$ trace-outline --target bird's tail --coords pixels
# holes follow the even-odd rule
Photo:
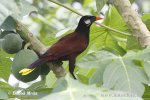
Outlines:
[[[20,74],[25,75],[29,74],[30,73],[36,68],[40,66],[42,64],[46,62],[46,61],[42,59],[39,59],[37,60],[27,67],[23,69],[20,71],[19,72]]]

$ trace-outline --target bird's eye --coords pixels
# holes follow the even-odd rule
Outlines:
[[[84,21],[86,23],[84,24],[88,24],[87,25],[91,23],[91,21],[92,20],[88,19]]]

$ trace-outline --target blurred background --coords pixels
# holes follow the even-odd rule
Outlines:
[[[35,34],[38,35],[42,42],[46,45],[51,44],[48,42],[53,42],[48,40],[53,40],[53,36],[59,36],[64,33],[70,30],[70,29],[74,29],[77,24],[80,17],[80,16],[72,12],[71,12],[64,8],[60,6],[46,0],[26,0],[36,7],[38,11],[31,12],[29,16],[24,16],[23,20],[21,21],[25,24],[28,25],[29,29]],[[67,5],[72,7],[78,11],[79,12],[83,14],[97,15],[104,16],[108,8],[108,4],[107,6],[106,4],[100,12],[97,12],[95,0],[57,0],[60,2]],[[150,0],[131,0],[133,8],[137,11],[138,11],[139,15],[143,15],[143,13],[149,13],[150,11]],[[109,4],[109,3],[110,2],[106,3]],[[50,34],[52,35],[49,35]]]

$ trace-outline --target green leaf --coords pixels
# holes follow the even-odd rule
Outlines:
[[[0,89],[10,92],[8,91],[11,91],[15,89],[7,83],[3,82],[0,81]]]
[[[6,58],[1,60],[0,58],[0,78],[2,78],[6,80],[7,82],[10,74],[10,69],[11,63],[10,59]]]
[[[2,43],[3,39],[0,39],[0,49],[2,49]]]
[[[66,88],[65,88],[60,91],[55,92],[46,96],[41,99],[42,100],[60,100],[58,99],[65,100],[102,100],[100,99],[105,100],[103,99],[110,100],[108,99],[113,100],[119,100],[127,98],[126,99],[126,100],[130,100],[131,99],[131,97],[124,96],[128,93],[122,92],[111,91],[104,89],[106,90],[90,85],[92,86],[85,85],[76,80],[71,79],[68,74],[65,78],[66,79],[60,79],[61,81],[59,83],[60,85],[62,87],[57,86],[56,87],[56,88],[60,88],[63,87],[65,85]],[[115,96],[114,98],[114,95],[122,95],[121,97],[119,96]],[[134,99],[140,99],[139,97],[135,97]],[[127,94],[131,95],[130,93]],[[65,84],[63,85],[60,84]],[[132,100],[133,98],[132,96]]]
[[[101,61],[100,63],[100,67],[98,67],[96,71],[91,77],[89,81],[89,85],[90,84],[98,83],[98,85],[102,85],[103,81],[103,76],[106,66],[110,64],[112,61],[110,60],[106,61]],[[109,59],[109,58],[108,57],[108,59]]]
[[[3,51],[2,50],[1,48],[0,51],[0,78],[2,78],[6,80],[7,82],[11,71],[11,67],[12,61],[11,62],[10,58],[12,55],[7,54]]]
[[[23,16],[30,13],[31,11],[35,11],[37,9],[34,7],[26,1],[24,0],[18,0],[20,1],[16,0],[10,0],[4,1],[4,0],[0,2],[0,9],[1,7],[0,12],[0,22],[3,22],[4,19],[10,15],[14,16],[16,19],[22,19]]]
[[[149,69],[150,63],[150,55],[149,57],[150,53],[150,46],[148,47],[140,52],[139,51],[139,55],[141,62],[142,66],[143,66],[146,73],[149,79],[150,82],[150,67]]]
[[[97,11],[99,14],[101,10],[104,6],[108,0],[96,0],[96,3]]]
[[[80,60],[79,58],[78,62],[75,64],[81,68],[88,68],[99,67],[99,65],[102,65],[100,64],[104,62],[105,64],[105,60],[107,64],[108,63],[112,61],[112,59],[116,56],[111,53],[104,51],[100,51],[95,53],[90,53],[90,54],[83,56]]]
[[[76,75],[78,76],[78,80],[83,83],[86,84],[88,84],[88,80],[89,81],[87,77],[81,74]]]
[[[150,19],[149,19],[144,22],[150,32]]]
[[[150,79],[150,66],[149,68],[150,64],[150,61],[144,61],[143,64],[145,71],[146,72],[148,77],[149,77],[149,81]]]
[[[136,0],[130,0],[131,4],[132,3]]]
[[[114,6],[110,6],[110,7],[107,13],[106,12],[106,16],[103,23],[110,27],[124,32],[128,32],[128,28],[125,22],[120,15]],[[125,38],[124,34],[122,37],[122,35],[118,33],[113,33],[116,35],[123,38],[124,36]],[[109,31],[111,32],[112,31],[108,30]]]
[[[142,98],[145,100],[148,100],[150,97],[150,86],[149,85],[145,85],[145,90],[144,94]]]
[[[0,28],[1,29],[9,31],[15,31],[17,24],[16,22],[12,16],[8,16],[1,25]]]
[[[46,74],[46,81],[45,85],[49,88],[52,88],[54,84],[55,84],[57,79],[56,78],[53,72],[51,70],[47,76]]]
[[[143,17],[142,15],[142,20],[145,21],[149,19],[150,19],[150,13],[144,13]]]
[[[109,53],[110,52],[103,52],[105,51],[95,53],[95,55],[100,55],[107,54],[112,56],[104,56],[99,58],[99,68],[97,68],[97,70],[90,79],[89,82],[91,84],[95,83],[101,85],[103,84],[103,87],[114,90],[124,91],[129,92],[142,96],[144,92],[144,87],[143,83],[148,84],[149,82],[149,81],[146,74],[147,72],[148,76],[149,76],[150,71],[149,68],[150,64],[148,62],[147,68],[145,65],[144,68],[147,71],[145,72],[140,64],[135,63],[135,60],[139,62],[145,60],[143,61],[148,61],[150,58],[150,48],[148,48],[144,50],[139,52],[129,52],[125,55],[123,57],[114,55]],[[91,62],[91,66],[93,64],[94,66],[95,62]],[[96,59],[95,59],[96,61],[98,60]]]
[[[53,93],[62,91],[67,89],[68,85],[66,80],[63,79],[65,78],[62,78],[58,80],[56,85],[53,90]]]
[[[31,91],[37,93],[37,95],[34,95],[34,99],[35,97],[37,99],[38,97],[38,99],[45,96],[50,93],[51,93],[52,89],[53,88],[48,88],[45,84],[45,80],[44,80],[42,81],[41,81],[34,83],[29,87],[24,90],[29,91]],[[30,97],[32,100],[33,98],[33,95],[29,95],[30,96],[24,97],[28,99]]]
[[[144,22],[150,32],[150,13],[145,13],[142,17],[143,22]]]
[[[134,50],[136,49],[139,50],[143,48],[141,47],[137,38],[133,36],[131,36],[127,38],[127,49],[130,50]]]
[[[126,91],[137,94],[137,95],[142,96],[144,92],[144,85],[141,83],[147,83],[147,81],[148,81],[146,76],[143,70],[139,68],[135,65],[134,64],[132,60],[132,59],[129,58],[133,56],[131,56],[127,54],[123,57],[119,57],[116,59],[114,59],[114,61],[106,67],[105,72],[104,70],[103,80],[104,84],[102,85],[106,88],[117,90]]]
[[[2,100],[6,99],[4,100],[8,99],[8,96],[6,92],[0,89],[0,99],[4,99]]]
[[[149,31],[150,31],[150,13],[145,13],[142,17],[142,19]]]
[[[45,88],[47,86],[43,85],[46,83],[44,81],[41,81],[34,83],[29,87],[26,89],[33,91],[35,91],[39,89]]]
[[[42,88],[44,89],[40,89],[36,90],[36,91],[38,95],[37,96],[39,99],[49,94],[49,92],[50,94],[53,89],[51,88]]]
[[[19,19],[20,17],[22,19],[23,16],[27,15],[31,12],[33,11],[37,11],[37,9],[28,2],[24,0],[19,0],[19,2],[16,2],[19,9],[19,13],[17,13]]]
[[[90,68],[86,69],[88,68],[83,68],[77,67],[75,71],[76,73],[75,74],[77,75],[77,79],[82,83],[87,84],[89,84],[89,79],[94,72],[95,72],[96,68],[91,68],[93,69]]]
[[[126,43],[127,39],[127,36],[123,34],[114,32],[108,29],[105,29],[105,28],[94,25],[92,25],[91,30],[90,38],[90,42],[89,49],[92,51],[97,51],[101,49],[103,49],[109,51],[110,51],[116,54],[123,55],[126,53],[125,49],[125,45],[124,47],[121,47],[123,46],[118,44]],[[105,18],[103,23],[108,26],[115,29],[125,32],[128,32],[128,28],[122,18],[114,7],[111,7],[107,13],[106,18]]]
[[[3,22],[4,19],[8,16],[13,14],[14,13],[19,13],[19,10],[15,1],[16,0],[9,0],[5,1],[1,1],[0,4],[0,9],[1,7],[0,12],[0,22]],[[0,24],[1,24],[2,23],[0,23]]]

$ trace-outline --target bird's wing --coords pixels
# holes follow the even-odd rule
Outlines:
[[[47,57],[45,58],[50,57],[54,59],[52,60],[59,59],[61,57],[62,57],[73,54],[77,54],[85,50],[87,45],[87,44],[84,43],[85,39],[84,41],[84,38],[80,37],[81,36],[74,34],[70,34],[72,35],[68,35],[61,39],[49,48],[46,52],[47,53],[45,53],[40,57],[44,58]]]

